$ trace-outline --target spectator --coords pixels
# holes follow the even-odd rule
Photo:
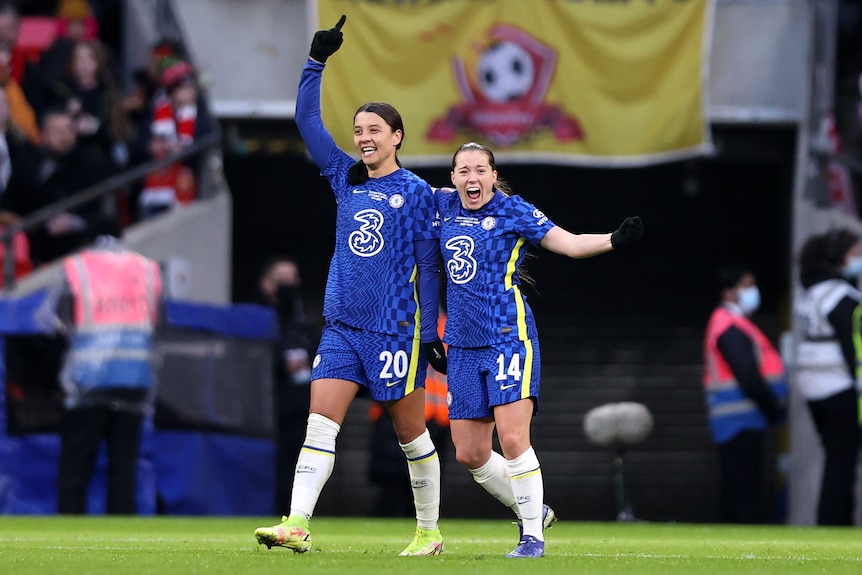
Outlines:
[[[753,273],[743,267],[730,267],[718,271],[720,300],[707,325],[705,338],[703,383],[713,441],[717,445],[721,466],[721,517],[723,521],[733,523],[763,523],[766,517],[763,502],[764,478],[764,443],[766,427],[784,422],[786,407],[786,372],[780,355],[762,332],[749,318],[759,306],[760,296]]]
[[[0,44],[6,46],[10,51],[9,74],[18,83],[23,85],[25,81],[25,75],[29,75],[31,68],[31,64],[35,63],[32,54],[27,54],[17,46],[20,34],[21,14],[15,2],[4,0],[0,2]]]
[[[103,45],[97,41],[80,41],[74,44],[68,69],[62,79],[51,86],[47,98],[47,104],[52,107],[66,107],[75,118],[79,143],[102,153],[120,167],[124,166],[128,160],[127,144],[131,137],[131,127],[122,104],[122,100],[108,62],[108,55]]]
[[[165,90],[165,97],[159,98],[155,104],[152,128],[154,133],[173,135],[176,139],[180,146],[190,145],[200,133],[198,129],[198,115],[201,110],[200,101],[200,96],[195,77],[194,68],[187,62],[179,60],[167,65],[161,74],[161,82]]]
[[[102,439],[106,442],[108,459],[108,481],[107,512],[111,514],[136,514],[136,477],[143,419],[151,411],[155,388],[155,377],[152,369],[153,339],[161,293],[161,278],[157,262],[121,247],[117,237],[120,229],[116,228],[98,238],[94,246],[64,260],[65,279],[58,314],[63,333],[69,340],[60,375],[65,409],[61,430],[61,449],[58,480],[58,511],[64,514],[84,514],[87,508],[87,491]]]
[[[166,167],[149,172],[144,181],[138,200],[137,219],[144,219],[171,209],[178,206],[187,205],[194,201],[197,192],[196,187],[195,175],[192,169],[180,162],[176,162]],[[152,159],[159,160],[166,158],[172,153],[176,152],[176,140],[169,135],[155,132],[150,139],[149,146]]]
[[[75,48],[78,43],[98,40],[98,24],[86,1],[74,0],[68,1],[62,0],[56,9],[57,23],[57,34],[50,46],[41,54],[37,67],[39,81],[37,86],[32,82],[27,85],[28,94],[39,114],[47,107],[54,98],[53,91],[57,83],[61,82],[68,73]],[[111,70],[110,73],[117,74],[118,70]]]
[[[74,194],[108,177],[113,171],[109,163],[101,156],[88,153],[86,149],[78,145],[74,119],[67,110],[53,109],[46,112],[42,120],[42,144],[39,148],[27,147],[23,150],[19,169],[14,175],[15,187],[8,192],[15,198],[8,198],[22,216]],[[116,218],[116,214],[106,207],[106,200],[94,200],[53,217],[43,226],[30,233],[31,254],[36,265],[58,258],[80,247],[90,228]]]
[[[14,205],[15,192],[9,194],[13,201],[4,201],[4,197],[9,189],[15,185],[12,176],[13,172],[19,172],[14,166],[20,156],[23,144],[23,137],[10,125],[8,100],[4,91],[0,90],[0,236],[8,225],[16,222],[19,218]],[[20,277],[30,272],[32,268],[32,262],[30,256],[29,242],[24,232],[18,232],[13,238],[12,249],[15,262],[15,277]],[[4,271],[3,264],[5,257],[5,245],[0,244],[0,287],[4,282]]]
[[[75,41],[91,41],[99,38],[99,25],[88,0],[59,0],[57,4],[56,15],[58,26],[57,32],[59,36],[69,38]]]
[[[40,138],[36,114],[27,97],[16,79],[11,76],[11,53],[7,45],[0,43],[0,85],[7,98],[10,120],[15,129],[23,134],[34,144],[38,145]]]
[[[862,267],[862,243],[855,233],[842,229],[810,237],[804,244],[799,256],[800,279],[803,291],[794,306],[800,325],[804,326],[796,352],[797,363],[795,387],[806,401],[825,454],[817,513],[817,525],[851,525],[855,503],[854,490],[857,460],[860,445],[859,430],[859,394],[857,387],[859,360],[862,355],[862,332],[859,322],[862,294],[856,287]]]
[[[19,160],[25,145],[25,137],[10,120],[10,112],[8,100],[5,92],[0,89],[0,211],[12,208],[4,203],[4,196],[7,190],[15,184],[12,178],[13,171],[17,173],[15,165]]]
[[[146,67],[134,70],[132,74],[134,82],[131,93],[126,97],[123,104],[125,109],[136,129],[143,125],[148,133],[150,129],[149,121],[156,98],[164,92],[161,82],[161,72],[167,62],[187,59],[184,49],[180,43],[169,39],[159,40],[151,49]]]
[[[273,308],[276,312],[280,337],[273,350],[274,370],[274,397],[276,432],[276,491],[275,511],[289,507],[296,462],[304,440],[310,400],[311,363],[320,334],[320,328],[306,316],[301,293],[301,277],[296,261],[287,256],[274,256],[264,263],[259,279],[260,300],[262,304]]]

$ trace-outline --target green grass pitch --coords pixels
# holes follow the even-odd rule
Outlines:
[[[413,521],[403,520],[318,517],[312,523],[315,550],[299,556],[288,550],[257,545],[252,533],[256,527],[275,523],[278,518],[244,518],[4,516],[0,518],[0,573],[8,575],[100,575],[104,574],[155,575],[240,575],[265,574],[282,575],[345,574],[349,575],[428,574],[623,574],[629,575],[676,574],[795,574],[826,573],[833,575],[862,573],[862,530],[851,528],[825,528],[774,526],[753,527],[682,524],[558,522],[546,535],[546,556],[538,560],[514,560],[503,557],[516,543],[517,528],[505,520],[442,520],[445,550],[439,557],[397,557],[398,552],[412,539]]]

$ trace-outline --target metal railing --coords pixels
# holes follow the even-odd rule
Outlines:
[[[0,236],[0,241],[5,247],[5,256],[3,264],[4,292],[11,291],[15,286],[15,261],[12,244],[16,234],[33,230],[57,215],[117,191],[130,184],[144,179],[150,172],[168,167],[176,162],[185,160],[200,155],[221,143],[222,135],[221,130],[216,122],[214,131],[202,137],[176,154],[163,159],[140,164],[86,188],[66,198],[41,208],[13,223],[9,224]]]

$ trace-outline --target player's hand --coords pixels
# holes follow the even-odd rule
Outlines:
[[[369,178],[369,174],[367,168],[363,162],[359,160],[349,168],[347,175],[347,181],[350,186],[365,184]]]
[[[628,247],[642,239],[644,227],[642,220],[637,216],[633,217],[627,217],[618,229],[611,234],[611,241],[612,247],[616,250]]]
[[[341,30],[346,20],[346,15],[342,15],[335,27],[327,30],[320,30],[315,33],[311,44],[310,53],[310,57],[318,62],[325,63],[328,57],[335,53],[340,47],[343,41],[343,34]]]
[[[434,370],[445,375],[447,372],[447,360],[444,346],[441,340],[439,339],[434,341],[422,344],[424,351],[429,363]]]

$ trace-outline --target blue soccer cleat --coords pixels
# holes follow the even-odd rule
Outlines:
[[[515,549],[511,552],[506,554],[506,558],[541,558],[544,554],[544,541],[540,541],[534,537],[527,535],[521,539]]]
[[[558,519],[554,511],[548,505],[544,504],[543,507],[543,512],[542,516],[543,520],[542,524],[544,530],[550,529],[553,525]],[[519,541],[523,539],[523,522],[519,520],[517,523],[519,528]]]

